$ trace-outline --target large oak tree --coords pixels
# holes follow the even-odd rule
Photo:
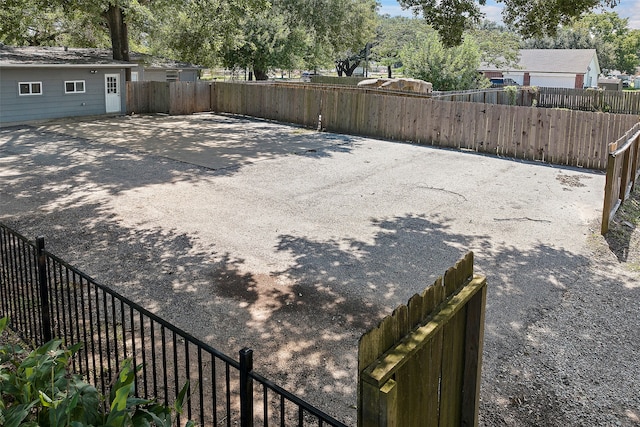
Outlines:
[[[575,19],[599,6],[614,7],[619,0],[498,0],[503,6],[503,18],[504,22],[525,37],[541,37],[545,35],[555,35],[559,25],[568,25]],[[486,0],[399,0],[400,5],[413,11],[416,15],[420,15],[438,31],[443,42],[447,46],[453,46],[461,43],[464,30],[470,28],[483,17],[479,5],[486,5]]]

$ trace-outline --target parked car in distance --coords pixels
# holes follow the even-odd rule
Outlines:
[[[301,74],[301,79],[305,82],[309,82],[311,81],[311,77],[321,75],[320,73],[312,71],[306,71]]]
[[[623,88],[627,88],[630,87],[630,76],[626,75],[621,75],[617,77],[622,80],[622,82]]]
[[[491,78],[490,81],[493,88],[509,86],[519,86],[517,82],[510,78]]]

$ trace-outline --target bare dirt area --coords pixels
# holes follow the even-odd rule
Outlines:
[[[605,177],[600,173],[400,143],[317,132],[260,120],[205,114],[179,117],[142,116],[72,121],[0,129],[0,221],[28,236],[45,235],[48,248],[105,284],[231,356],[247,345],[255,350],[255,370],[348,424],[355,425],[357,343],[360,335],[431,282],[470,249],[476,253],[477,270],[488,277],[488,290],[480,416],[482,426],[640,425],[640,363],[636,355],[640,336],[640,254],[638,189],[604,238],[598,235]]]

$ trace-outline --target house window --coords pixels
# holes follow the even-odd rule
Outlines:
[[[19,82],[18,86],[19,90],[19,96],[32,95],[42,95],[42,82]]]
[[[83,80],[80,80],[76,81],[65,81],[65,92],[66,94],[73,93],[85,93],[85,81]]]

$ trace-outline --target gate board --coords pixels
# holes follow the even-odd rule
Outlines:
[[[359,391],[358,412],[359,426],[424,426],[477,424],[477,417],[486,288],[486,278],[473,275],[473,254],[470,252],[431,286],[409,300],[408,304],[399,306],[393,313],[382,320],[378,326],[362,336],[359,345]]]

